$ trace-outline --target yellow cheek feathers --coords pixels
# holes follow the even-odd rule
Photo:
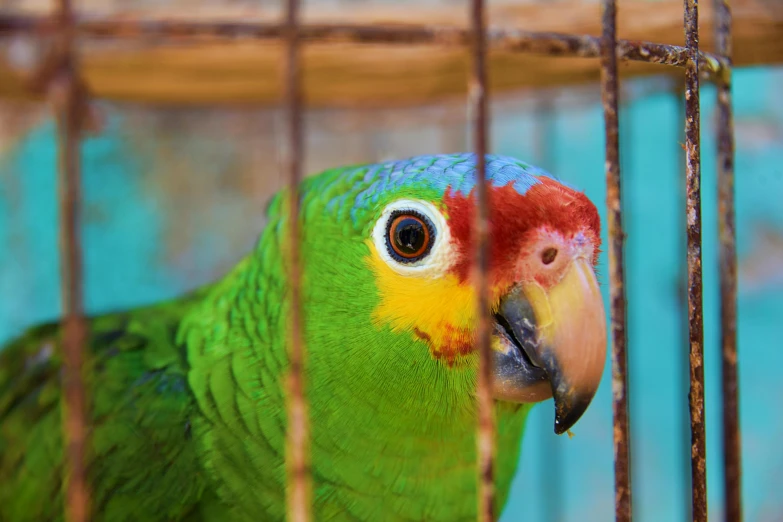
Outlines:
[[[470,284],[461,284],[454,275],[449,274],[435,278],[430,275],[402,275],[391,269],[380,257],[373,243],[368,241],[368,246],[371,252],[367,260],[375,275],[380,299],[372,318],[377,327],[389,325],[394,332],[411,332],[411,336],[427,343],[434,357],[443,358],[450,362],[460,355],[464,355],[472,351],[473,338],[472,331],[475,314],[474,292]]]

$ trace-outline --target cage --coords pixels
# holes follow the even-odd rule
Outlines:
[[[716,1],[712,10],[715,53],[700,50],[698,3],[686,0],[681,12],[672,11],[670,2],[661,8],[672,26],[671,16],[678,13],[686,45],[680,46],[616,38],[617,9],[615,0],[601,1],[601,36],[537,32],[486,26],[487,8],[483,0],[471,1],[470,27],[463,27],[447,14],[432,15],[438,24],[401,23],[391,14],[377,15],[380,23],[360,12],[304,23],[297,0],[286,1],[280,22],[241,20],[241,11],[224,20],[212,13],[189,17],[77,16],[69,0],[61,0],[54,16],[9,14],[0,16],[0,33],[32,37],[51,43],[41,65],[26,79],[6,74],[5,91],[9,97],[29,92],[47,96],[56,115],[59,141],[59,198],[66,399],[70,417],[65,425],[69,448],[68,514],[72,521],[89,519],[89,491],[83,462],[86,440],[86,398],[80,372],[86,329],[83,313],[83,267],[79,223],[84,197],[80,189],[79,140],[101,122],[88,102],[89,96],[132,99],[139,89],[98,59],[79,63],[79,41],[94,38],[121,47],[133,41],[152,54],[159,43],[240,41],[247,46],[282,44],[284,60],[278,71],[267,56],[261,67],[265,76],[282,72],[282,88],[250,84],[210,83],[220,94],[202,88],[190,93],[196,103],[209,103],[216,95],[271,100],[283,96],[284,169],[291,193],[290,216],[297,215],[296,189],[304,171],[303,92],[319,82],[327,84],[309,98],[319,102],[318,93],[339,103],[361,103],[363,96],[385,99],[389,93],[372,90],[385,80],[382,72],[352,79],[357,84],[348,93],[329,88],[329,63],[346,57],[346,48],[330,55],[328,47],[303,57],[304,49],[319,42],[337,43],[353,50],[385,44],[451,53],[441,61],[451,66],[438,73],[452,79],[469,62],[468,105],[472,149],[478,156],[478,179],[485,179],[484,157],[488,149],[488,70],[514,70],[519,56],[538,55],[518,77],[503,78],[510,84],[551,85],[571,78],[600,79],[605,127],[605,160],[610,292],[615,493],[615,519],[632,519],[628,403],[626,308],[623,217],[618,106],[618,62],[639,62],[638,74],[651,74],[650,63],[683,70],[686,181],[687,295],[692,520],[707,520],[703,355],[700,110],[700,81],[712,82],[717,88],[722,384],[725,519],[741,520],[740,455],[737,386],[737,259],[734,214],[734,136],[731,94],[732,49],[731,44],[732,15],[727,2]],[[292,520],[308,520],[307,424],[301,369],[305,349],[300,338],[298,243],[291,241],[290,279],[294,304],[291,359],[289,514]],[[486,312],[488,284],[483,270],[476,277],[480,323],[479,424],[480,520],[494,520],[492,482],[491,362]],[[478,263],[486,268],[488,202],[483,182],[478,184]],[[441,82],[403,91],[422,100],[463,94],[454,82]],[[181,87],[151,84],[141,96],[166,101],[182,95]],[[137,79],[143,65],[128,54],[126,58]],[[413,79],[420,80],[429,72],[423,59]],[[303,79],[302,65],[307,60],[317,72]],[[374,60],[359,54],[356,61],[371,68]],[[557,60],[569,60],[567,68],[546,65]],[[451,56],[463,52],[465,61],[454,65]],[[599,58],[600,70],[594,64],[575,65]],[[512,8],[495,15],[514,17]],[[406,64],[412,56],[404,53],[398,61]],[[626,17],[641,16],[632,7]],[[489,49],[499,53],[490,61]]]

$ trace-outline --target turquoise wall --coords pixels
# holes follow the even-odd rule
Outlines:
[[[258,146],[213,133],[206,138],[186,123],[158,131],[179,137],[151,146],[128,119],[133,108],[108,106],[105,132],[83,143],[86,303],[90,313],[128,307],[175,295],[219,275],[248,249],[263,222],[261,190],[247,191],[247,164],[237,159],[258,153]],[[625,105],[621,116],[622,159],[626,213],[630,376],[633,429],[633,471],[635,510],[639,521],[683,520],[687,515],[688,489],[687,393],[684,309],[679,297],[684,258],[682,124],[679,101],[667,92],[645,96]],[[746,520],[780,520],[783,515],[783,453],[778,446],[783,437],[783,422],[778,401],[783,398],[783,382],[778,375],[783,364],[783,193],[783,103],[780,97],[783,70],[742,70],[735,76],[738,247],[743,261],[739,309],[740,368]],[[56,150],[53,123],[46,119],[0,158],[0,342],[7,340],[32,323],[57,317],[59,311],[55,184]],[[613,480],[610,383],[608,370],[593,406],[576,427],[573,439],[552,435],[552,407],[535,408],[523,448],[522,466],[503,520],[610,520],[613,512]],[[605,199],[603,125],[600,103],[555,111],[545,154],[533,145],[541,128],[530,112],[498,113],[492,134],[494,151],[534,161],[580,187],[602,208]],[[709,501],[714,520],[720,520],[721,492],[717,277],[716,184],[713,88],[705,87],[702,93],[703,120],[702,161],[703,182],[705,347],[706,355]],[[445,152],[434,127],[386,134],[387,154],[398,158],[424,152]],[[324,161],[324,165],[369,160],[352,151]],[[759,227],[776,231],[779,243],[759,241]],[[335,137],[315,135],[308,142],[311,152]],[[345,142],[366,139],[355,131],[334,131]],[[606,293],[606,256],[598,269]],[[212,126],[208,111],[194,120]],[[172,171],[160,166],[163,152]],[[164,184],[167,174],[178,181]]]

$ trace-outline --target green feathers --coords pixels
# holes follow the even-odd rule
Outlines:
[[[91,322],[92,331],[88,348],[87,383],[91,391],[92,443],[89,464],[95,510],[103,520],[163,520],[180,519],[192,513],[203,493],[205,481],[196,456],[191,424],[196,411],[186,380],[185,350],[174,342],[177,325],[186,304],[170,303],[157,307],[98,318]],[[62,520],[62,449],[59,377],[59,329],[51,324],[35,329],[0,352],[0,484],[0,520],[21,521]]]

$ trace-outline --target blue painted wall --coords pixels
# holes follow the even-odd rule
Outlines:
[[[251,155],[249,142],[201,136],[185,125],[167,130],[181,138],[152,148],[130,130],[125,108],[108,107],[109,124],[104,133],[84,144],[86,303],[91,312],[123,308],[173,296],[221,273],[245,252],[262,225],[261,189],[248,191],[246,165],[236,158]],[[685,325],[680,289],[684,256],[682,127],[679,100],[665,93],[646,97],[625,106],[621,117],[628,262],[629,330],[635,509],[640,521],[683,520],[687,513],[687,401]],[[782,70],[747,70],[736,73],[738,243],[742,260],[753,259],[767,268],[762,277],[751,270],[742,273],[740,299],[741,403],[745,472],[743,484],[747,520],[782,520],[783,498],[775,484],[783,482],[783,418],[779,415],[783,381],[777,377],[783,364],[783,279],[773,260],[783,267],[783,251],[755,241],[758,223],[783,232],[783,103],[779,96]],[[56,150],[52,121],[43,121],[0,159],[0,343],[32,323],[56,317],[59,311],[55,184]],[[552,407],[536,407],[524,442],[522,466],[503,520],[606,520],[613,514],[610,381],[608,368],[594,405],[576,427],[574,439],[552,435]],[[604,196],[602,112],[598,104],[556,112],[552,121],[549,159],[532,147],[539,128],[530,114],[498,114],[492,133],[494,151],[535,161],[583,189],[601,208]],[[715,520],[720,520],[721,492],[718,333],[714,91],[706,86],[702,93],[705,349],[706,353],[709,503]],[[395,157],[439,151],[436,128],[404,132],[407,139],[386,135]],[[330,138],[316,135],[310,141],[313,151]],[[335,164],[368,159],[347,154]],[[606,256],[599,268],[606,293]],[[356,133],[337,136],[346,141],[363,139]],[[160,184],[168,175],[177,182]]]

